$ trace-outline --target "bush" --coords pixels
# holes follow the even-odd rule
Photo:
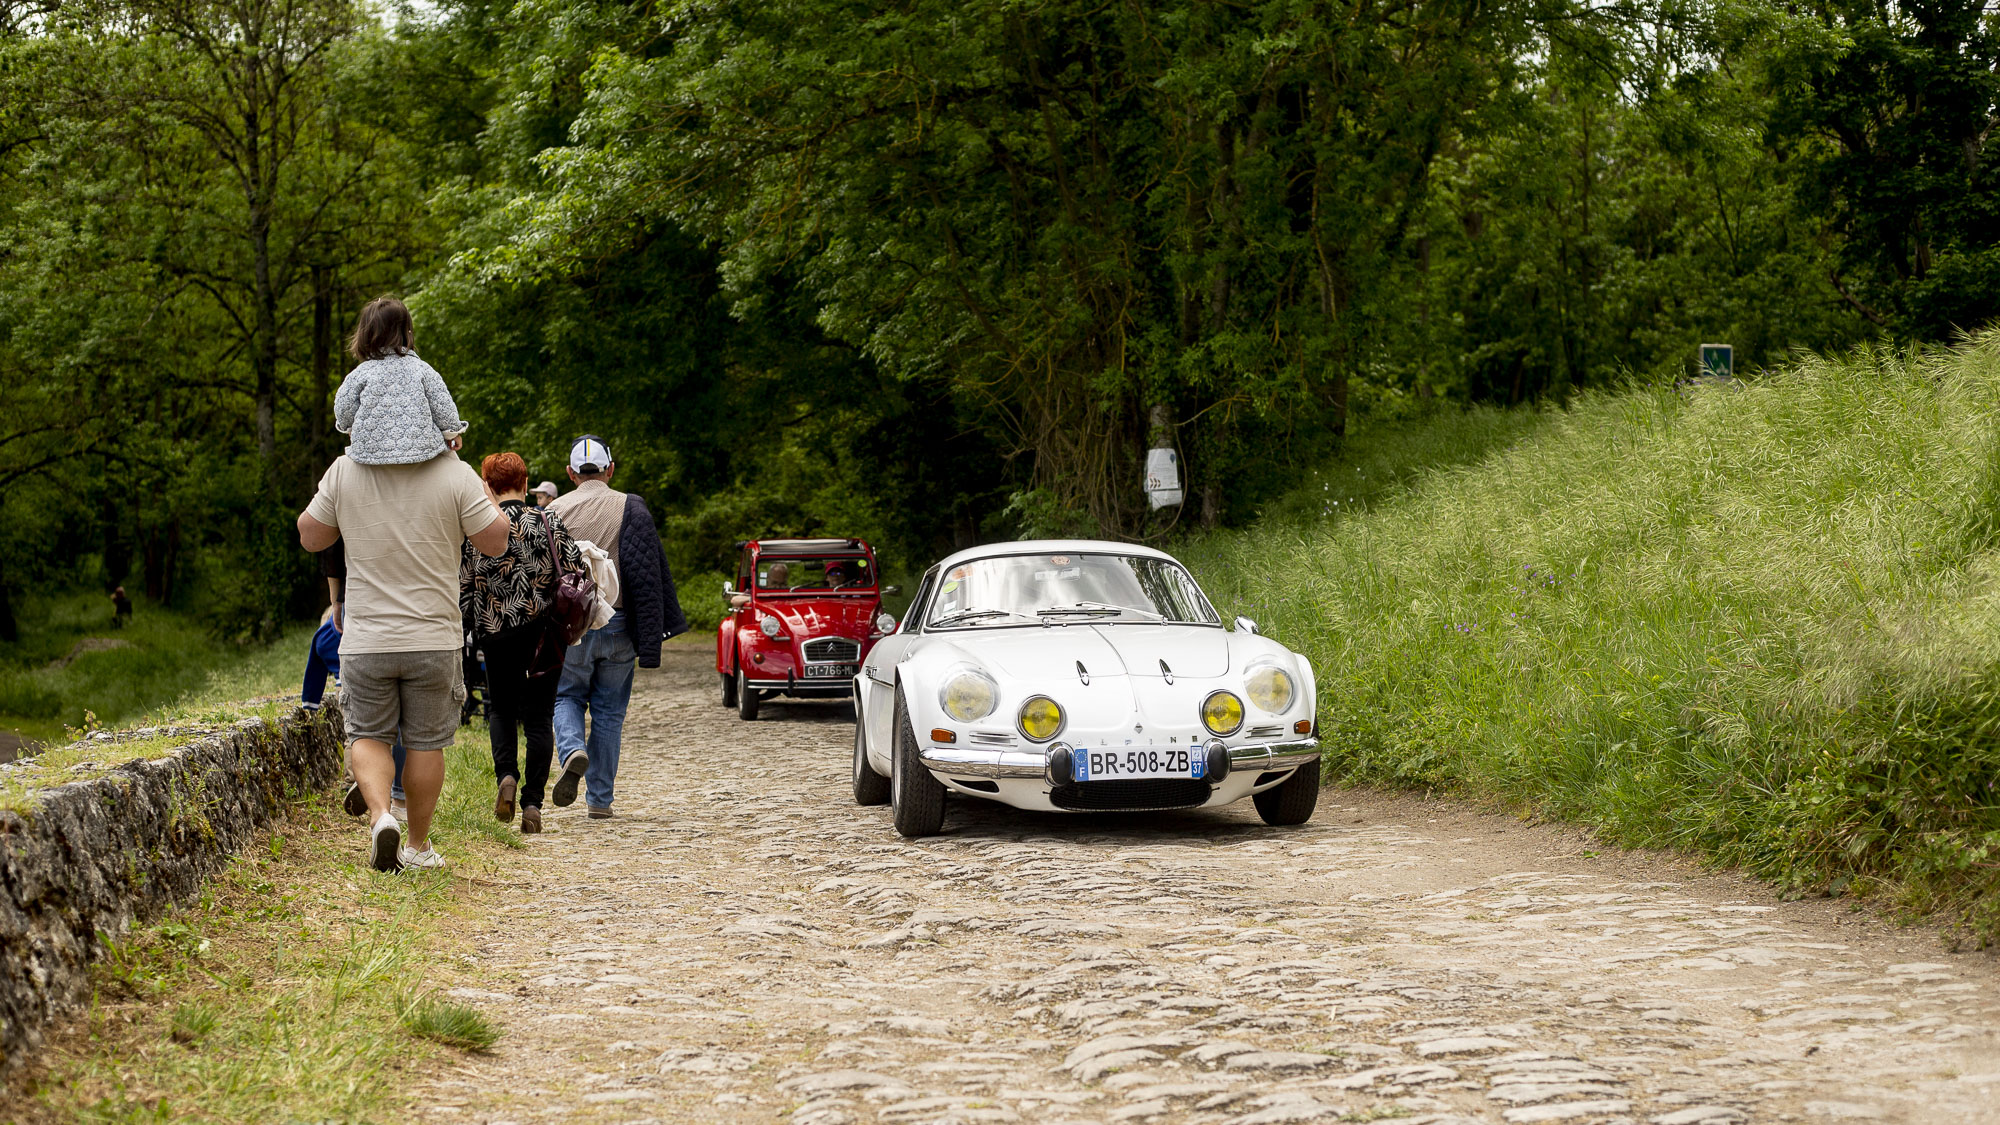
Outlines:
[[[1183,551],[1217,600],[1310,655],[1320,678],[1320,728],[1332,774],[1360,781],[1465,788],[1599,827],[1621,842],[1694,848],[1798,890],[1894,891],[1903,905],[1969,925],[1985,940],[2000,932],[2000,802],[1996,802],[2000,713],[2000,445],[1994,440],[2000,337],[1986,335],[1948,352],[1861,351],[1842,359],[1809,359],[1755,382],[1693,388],[1662,386],[1584,398],[1463,454],[1497,427],[1457,421],[1407,436],[1405,466],[1446,458],[1462,466],[1399,475],[1396,486],[1350,505],[1331,502],[1359,466],[1339,460],[1250,532],[1209,536]],[[1392,441],[1369,455],[1398,464]]]

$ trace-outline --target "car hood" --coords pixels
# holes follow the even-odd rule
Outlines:
[[[1007,675],[1026,679],[1048,674],[1053,660],[1057,668],[1067,671],[1073,663],[1081,663],[1092,676],[1132,675],[1160,678],[1162,660],[1176,677],[1211,678],[1226,675],[1231,665],[1229,635],[1219,629],[1180,625],[1070,625],[1041,628],[991,628],[968,630],[953,639]]]
[[[874,598],[815,598],[762,601],[758,603],[758,609],[779,619],[789,632],[804,637],[831,636],[866,637],[871,631],[877,603]]]

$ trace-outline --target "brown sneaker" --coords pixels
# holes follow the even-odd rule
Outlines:
[[[610,819],[614,817],[612,809],[608,807],[587,806],[587,815],[589,819]]]
[[[524,806],[521,810],[521,833],[526,834],[539,834],[542,829],[540,808],[536,806]]]
[[[501,823],[509,823],[513,821],[518,783],[516,778],[509,776],[500,779],[494,806],[494,815]]]

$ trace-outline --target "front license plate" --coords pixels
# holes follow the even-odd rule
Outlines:
[[[1072,752],[1073,780],[1078,783],[1119,779],[1202,779],[1205,775],[1206,757],[1186,747],[1143,747],[1097,748],[1078,747]]]
[[[857,674],[858,666],[851,664],[823,664],[819,665],[805,665],[804,670],[805,678],[821,679],[826,678],[852,678]]]

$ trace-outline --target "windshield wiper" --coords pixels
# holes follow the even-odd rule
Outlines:
[[[1080,601],[1069,606],[1050,607],[1037,611],[1037,616],[1080,614],[1130,613],[1143,615],[1157,621],[1165,621],[1164,616],[1154,612],[1134,607],[1097,602]]]
[[[1000,616],[1024,617],[1025,615],[1012,611],[1001,609],[974,609],[951,614],[930,623],[932,627],[944,627],[954,624]]]

